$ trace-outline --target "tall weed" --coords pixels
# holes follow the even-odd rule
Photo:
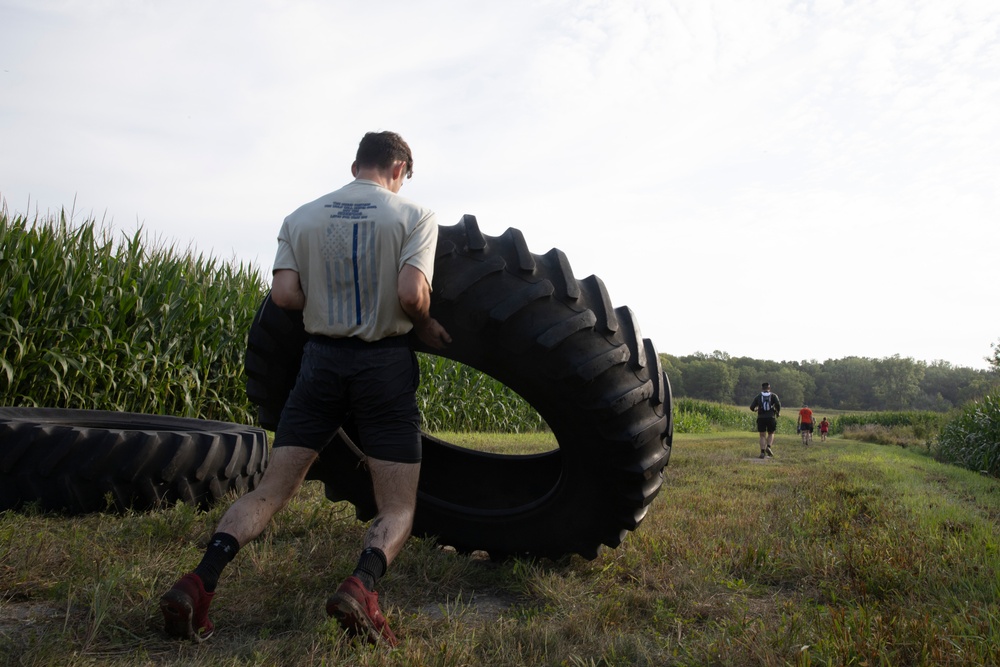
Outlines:
[[[892,429],[900,427],[910,427],[915,438],[931,439],[937,435],[950,418],[951,414],[927,411],[886,411],[882,412],[869,412],[844,414],[836,419],[841,430],[853,427],[880,426]]]

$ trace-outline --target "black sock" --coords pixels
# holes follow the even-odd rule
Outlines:
[[[235,556],[240,547],[238,541],[231,535],[219,532],[213,535],[211,539],[201,562],[193,572],[202,579],[206,592],[213,592],[223,569]]]
[[[387,568],[387,560],[383,551],[374,547],[367,547],[362,552],[355,570],[352,575],[359,578],[369,591],[373,591],[378,580],[385,572]]]

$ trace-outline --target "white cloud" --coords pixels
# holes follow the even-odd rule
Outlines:
[[[137,221],[184,244],[270,266],[277,225],[294,206],[344,182],[359,137],[369,129],[396,129],[408,139],[416,152],[416,176],[402,192],[439,210],[442,224],[454,224],[463,213],[477,214],[489,235],[520,227],[534,252],[562,247],[581,277],[594,272],[604,279],[616,304],[629,304],[661,350],[679,354],[717,349],[775,359],[899,354],[979,366],[1000,331],[984,306],[1000,271],[980,256],[997,242],[1000,130],[993,117],[1000,106],[1000,9],[991,0],[914,4],[903,0],[766,2],[672,0],[460,2],[330,4],[315,0],[198,3],[44,1],[0,3],[0,146],[0,191],[12,209],[24,210],[29,196],[44,209],[72,205],[132,229]],[[826,303],[827,312],[804,334],[795,313],[798,302]],[[779,295],[765,308],[751,287],[763,273],[775,277]]]

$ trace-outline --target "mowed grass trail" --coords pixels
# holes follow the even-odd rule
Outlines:
[[[617,549],[604,551],[596,560],[494,562],[441,549],[429,540],[411,540],[380,585],[382,605],[403,643],[393,652],[348,641],[322,612],[325,598],[353,566],[363,530],[348,505],[328,502],[313,481],[258,541],[244,548],[221,582],[213,612],[218,634],[202,646],[171,642],[162,635],[156,600],[179,573],[194,566],[222,507],[203,514],[180,505],[152,513],[69,518],[21,512],[0,514],[0,664],[43,665],[978,665],[1000,662],[1000,548],[1000,481],[938,463],[916,451],[835,439],[805,448],[795,436],[778,436],[774,459],[759,461],[756,433],[723,433],[677,437],[665,484],[643,524]],[[551,441],[520,438],[511,447],[551,449]],[[486,447],[480,435],[468,445]]]
[[[693,589],[677,594],[681,647],[687,629],[690,645],[701,645],[689,660],[733,664],[997,664],[1000,635],[998,524],[1000,520],[1000,482],[937,462],[913,450],[834,439],[804,447],[796,436],[777,437],[774,459],[760,461],[756,434],[716,434],[678,438],[663,509],[651,518],[657,540],[669,551],[665,558],[676,563],[662,574]]]

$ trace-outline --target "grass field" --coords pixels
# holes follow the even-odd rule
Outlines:
[[[349,505],[328,503],[312,481],[256,543],[246,546],[223,578],[212,614],[217,634],[203,646],[174,642],[162,635],[156,601],[178,574],[196,565],[201,548],[224,507],[203,514],[181,505],[150,513],[69,518],[21,512],[0,514],[0,664],[21,665],[870,665],[980,665],[1000,662],[1000,481],[937,462],[914,450],[835,439],[805,448],[795,436],[778,436],[773,460],[759,460],[755,433],[715,433],[677,437],[664,487],[642,525],[618,548],[589,561],[574,557],[563,562],[495,561],[448,552],[427,540],[411,540],[380,585],[383,607],[403,643],[392,652],[347,640],[322,612],[325,598],[353,566],[363,531]],[[512,440],[520,451],[554,446],[542,435]],[[469,446],[502,449],[498,435],[470,439]]]

